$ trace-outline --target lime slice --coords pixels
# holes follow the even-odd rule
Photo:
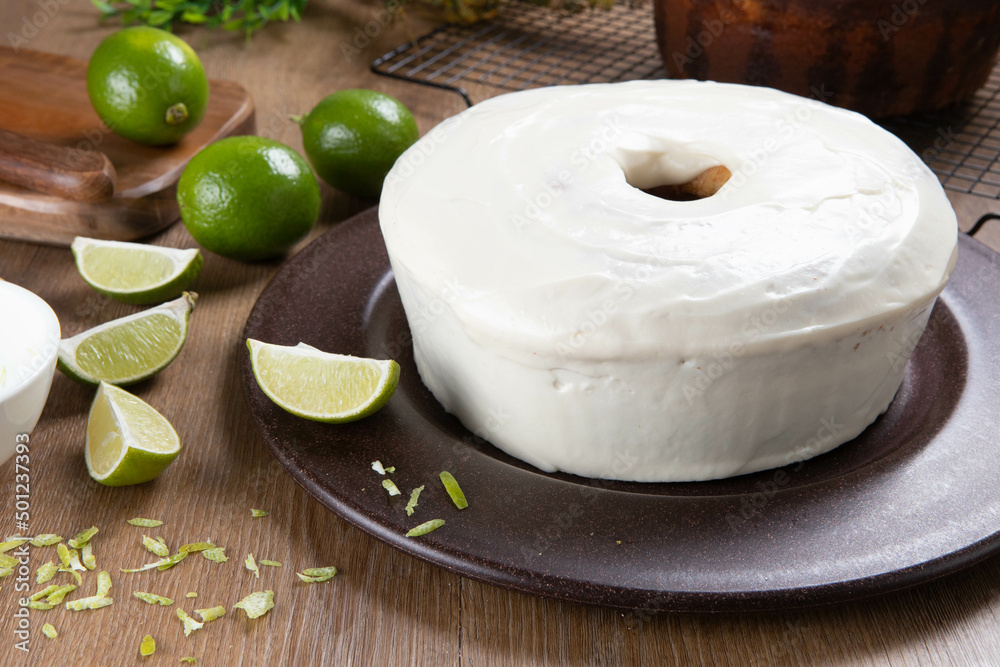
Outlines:
[[[150,377],[164,368],[177,356],[186,339],[189,315],[194,306],[196,294],[186,292],[182,297],[152,309],[111,321],[60,341],[57,367],[69,377],[82,383],[97,384],[102,381],[117,385],[127,385]]]
[[[175,430],[161,414],[139,398],[115,386],[102,382],[91,408],[87,426],[85,457],[88,472],[93,479],[107,486],[121,486],[143,483],[156,478],[179,454],[181,445]]]
[[[102,294],[126,303],[138,305],[158,304],[177,297],[193,285],[204,263],[203,257],[198,249],[175,249],[142,244],[99,240],[76,236],[71,246],[80,274],[89,285]]]
[[[248,339],[247,344],[256,381],[266,395],[280,407],[295,415],[317,421],[338,423],[354,421],[372,414],[384,406],[396,389],[400,370],[396,361],[369,359],[323,352],[302,343],[295,347],[275,345]]]

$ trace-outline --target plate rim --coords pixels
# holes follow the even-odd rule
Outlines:
[[[699,613],[761,612],[832,605],[894,592],[939,578],[976,564],[1000,549],[1000,527],[984,538],[931,559],[890,571],[854,579],[801,587],[763,589],[745,592],[644,590],[576,580],[560,576],[518,570],[497,562],[480,562],[480,558],[462,554],[432,541],[406,539],[403,534],[388,530],[361,510],[333,495],[309,470],[299,466],[287,450],[271,439],[254,408],[254,392],[258,391],[245,345],[240,364],[245,397],[252,421],[269,451],[285,472],[326,508],[377,539],[403,552],[462,576],[523,593],[564,601],[633,611]],[[377,207],[372,207],[345,220],[318,237],[280,269],[260,293],[243,329],[243,340],[250,335],[255,316],[268,294],[297,271],[297,262],[307,261],[320,248],[337,246],[329,243],[331,239],[367,224],[377,225]],[[1000,267],[993,258],[1000,256],[987,246],[960,232],[960,253],[978,255],[981,261],[991,262],[993,271]],[[975,362],[969,349],[969,366]],[[559,588],[567,582],[577,587]],[[358,295],[366,300],[370,294]]]

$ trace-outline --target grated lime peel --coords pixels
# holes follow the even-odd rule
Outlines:
[[[133,596],[149,604],[164,606],[171,606],[174,602],[172,599],[155,594],[139,591],[134,591]]]
[[[445,525],[445,521],[441,519],[434,519],[423,523],[415,527],[406,533],[406,537],[419,537],[427,534]]]
[[[196,630],[201,629],[204,625],[204,623],[199,622],[190,616],[182,609],[178,608],[176,612],[177,616],[184,626],[184,635],[188,636]]]
[[[140,656],[147,657],[153,655],[156,649],[155,639],[150,635],[145,635],[141,641],[140,646]]]
[[[51,546],[60,542],[64,539],[56,534],[40,534],[29,540],[31,545],[37,547],[42,547]]]
[[[49,603],[38,600],[29,600],[28,604],[28,608],[36,610],[48,610],[52,609],[54,605]]]
[[[184,596],[187,598],[197,598],[198,596],[199,595],[195,592],[189,592]]]
[[[99,597],[107,597],[112,587],[112,581],[108,571],[100,571],[97,577],[97,591],[96,595]]]
[[[46,597],[52,593],[56,590],[61,586],[54,584],[48,586],[44,589],[33,594],[29,598],[29,600],[39,600]]]
[[[199,542],[195,543],[191,543],[180,546],[180,551],[188,553],[192,553],[216,548],[216,545],[210,542]]]
[[[65,603],[66,609],[74,611],[90,610],[99,609],[110,605],[114,602],[111,597],[90,596],[92,597],[83,598]]]
[[[259,518],[268,516],[270,514],[267,511],[258,509],[251,509],[252,517],[255,518]]]
[[[46,600],[49,604],[56,605],[61,603],[68,594],[76,590],[79,586],[72,584],[67,584],[62,586],[58,586],[56,589],[46,596]]]
[[[386,479],[382,481],[382,485],[387,491],[390,497],[400,495],[402,494],[394,482],[390,479]]]
[[[337,568],[332,565],[327,567],[306,568],[302,573],[296,573],[301,580],[307,583],[320,583],[325,582],[333,578],[337,573]]]
[[[42,627],[42,632],[47,638],[51,639],[55,639],[58,637],[58,633],[54,626],[49,623],[45,623]]]
[[[262,565],[274,567],[283,567],[283,564],[281,562],[270,560],[263,560],[263,559],[259,561],[259,565]]]
[[[126,521],[133,526],[148,528],[153,528],[161,526],[164,522],[159,520],[137,517]]]
[[[411,493],[410,498],[405,508],[405,510],[408,516],[412,516],[418,504],[418,499],[420,494],[426,486],[422,485],[421,486],[414,488]]]
[[[91,538],[99,532],[99,529],[95,526],[94,526],[80,533],[74,538],[68,541],[69,546],[75,549],[80,549],[89,542]]]
[[[219,563],[227,562],[228,558],[225,554],[225,547],[215,547],[217,548],[208,549],[201,552],[203,557],[214,562]]]
[[[82,562],[87,569],[92,570],[96,568],[96,558],[93,553],[92,546],[89,542],[84,545],[81,551]]]
[[[245,562],[245,566],[247,570],[251,571],[255,574],[256,578],[260,577],[259,569],[255,561],[252,553],[247,555]]]
[[[213,621],[224,616],[226,612],[226,608],[219,604],[218,606],[204,609],[195,609],[195,613],[201,616],[203,622],[206,623]]]
[[[449,471],[442,471],[439,476],[444,487],[453,502],[458,509],[464,509],[468,507],[468,503],[462,490],[454,476]]]
[[[157,556],[164,558],[169,557],[170,553],[169,549],[166,544],[155,539],[149,537],[144,534],[142,537],[142,544],[147,550]]]
[[[0,567],[7,568],[12,568],[19,564],[19,560],[17,558],[3,554],[0,554]]]
[[[255,592],[248,595],[234,605],[234,609],[238,608],[244,610],[249,619],[255,619],[265,614],[274,607],[274,593],[271,589],[266,591]]]

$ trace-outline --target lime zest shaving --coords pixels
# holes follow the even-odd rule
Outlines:
[[[93,553],[92,546],[89,542],[83,546],[81,551],[82,561],[84,565],[87,569],[92,570],[96,568],[96,558]]]
[[[238,608],[244,610],[249,619],[255,619],[265,614],[274,607],[274,593],[271,589],[259,592],[255,592],[248,595],[234,605],[234,609]]]
[[[73,539],[69,540],[68,545],[75,549],[79,549],[86,545],[95,534],[99,532],[99,529],[95,526],[94,526],[80,533]]]
[[[175,602],[171,599],[166,597],[151,593],[139,591],[134,591],[133,596],[149,604],[157,604],[161,606],[170,606]]]
[[[5,552],[18,547],[25,543],[30,541],[31,538],[16,536],[12,536],[5,539],[0,545],[0,553],[5,553]]]
[[[262,565],[274,567],[283,567],[283,564],[281,562],[270,560],[263,560],[263,559],[259,561],[259,565]]]
[[[61,603],[65,597],[67,595],[77,589],[79,586],[72,584],[67,584],[62,586],[58,586],[55,590],[51,592],[46,596],[46,600],[49,604],[56,605]]]
[[[59,589],[61,586],[54,584],[48,586],[44,589],[33,594],[29,598],[29,600],[38,600],[42,598],[48,597],[49,594]]]
[[[179,551],[178,553],[151,563],[148,563],[138,568],[131,569],[121,568],[119,572],[128,573],[134,573],[156,568],[162,571],[171,568],[189,555],[187,551]]]
[[[224,606],[220,605],[219,606],[202,609],[195,609],[195,613],[201,616],[203,622],[207,623],[215,620],[225,615],[226,609]]]
[[[178,608],[176,612],[178,618],[183,623],[185,636],[189,636],[194,631],[200,629],[204,626],[204,623],[199,622],[187,614],[182,608]]]
[[[79,553],[76,549],[69,549],[70,559],[70,569],[81,572],[86,572],[87,570],[85,566],[80,562]]]
[[[455,505],[460,510],[468,507],[468,503],[462,490],[454,476],[449,471],[442,471],[439,476],[448,494]]]
[[[337,574],[337,568],[333,566],[324,567],[308,568],[301,573],[296,573],[301,580],[307,583],[321,583],[329,580]]]
[[[140,655],[144,657],[152,655],[156,649],[155,639],[150,635],[145,635],[141,641],[140,646]]]
[[[77,600],[66,602],[65,605],[66,609],[74,611],[91,610],[102,608],[113,604],[113,599],[109,597],[91,596],[92,597],[81,598]]]
[[[180,662],[184,662],[186,663],[193,664],[197,663],[197,658],[192,656],[186,656],[188,657],[184,657],[180,658]]]
[[[414,488],[411,493],[410,498],[405,508],[407,515],[411,517],[418,503],[418,499],[420,494],[426,486],[422,485],[421,486]]]
[[[217,548],[208,549],[201,552],[203,557],[211,561],[219,563],[227,562],[228,558],[225,554],[225,547],[215,547]]]
[[[257,509],[251,509],[252,517],[255,518],[265,517],[269,515],[268,511]]]
[[[389,466],[391,467],[385,467],[384,469],[387,474],[390,474],[395,473],[397,467],[393,466]]]
[[[180,546],[180,551],[188,553],[192,553],[216,548],[216,545],[210,542],[199,542],[195,543],[191,543]]]
[[[70,568],[64,568],[60,567],[57,571],[72,575],[75,579],[77,586],[82,585],[82,577],[79,572]]]
[[[187,592],[185,596],[187,598],[197,598],[198,596],[197,592]]]
[[[40,600],[29,600],[28,605],[27,605],[30,609],[41,610],[48,610],[52,609],[54,605],[44,602]]]
[[[14,571],[12,567],[0,567],[0,578],[4,578],[12,575]]]
[[[157,556],[164,558],[169,557],[170,551],[168,547],[163,543],[144,534],[142,536],[142,544],[147,550]]]
[[[163,560],[163,562],[157,565],[157,570],[163,571],[171,568],[186,558],[190,552],[186,551],[179,551],[179,552]]]
[[[406,533],[405,537],[417,537],[425,535],[445,525],[445,521],[441,519],[434,519],[423,523],[413,528]]]
[[[97,577],[97,591],[96,595],[99,597],[107,597],[112,587],[112,581],[108,571],[100,571]]]
[[[70,559],[70,552],[65,543],[59,542],[57,546],[57,554],[61,564],[63,568],[71,568]]]
[[[255,561],[252,553],[249,553],[245,560],[245,565],[246,569],[253,572],[258,579],[260,575],[259,569]]]
[[[375,460],[377,461],[372,462],[371,467],[377,473],[384,476],[386,473],[386,471],[382,464],[379,460]]]
[[[390,497],[400,495],[402,494],[394,482],[390,479],[386,479],[382,481],[382,485],[387,491]]]
[[[161,526],[164,522],[159,520],[137,517],[126,521],[133,526],[148,528],[153,528]]]
[[[29,540],[31,545],[37,547],[42,547],[51,546],[60,542],[64,539],[56,534],[40,534]],[[7,549],[0,549],[1,553]]]
[[[18,564],[19,564],[19,560],[17,558],[3,554],[0,554],[0,567],[7,568],[12,568]]]
[[[42,627],[42,633],[50,639],[54,639],[58,637],[58,633],[56,629],[49,623],[45,623]]]

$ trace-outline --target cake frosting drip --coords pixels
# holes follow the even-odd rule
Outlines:
[[[865,328],[902,328],[866,354],[891,355],[917,337],[953,266],[956,248],[956,218],[936,178],[904,144],[860,115],[768,89],[687,81],[657,81],[548,88],[496,97],[444,122],[403,154],[387,178],[380,205],[381,226],[411,327],[420,375],[444,406],[500,447],[543,468],[630,479],[694,479],[734,474],[803,458],[800,428],[774,418],[747,442],[686,459],[685,448],[698,447],[700,425],[680,426],[676,420],[754,418],[761,409],[744,393],[761,390],[770,379],[800,385],[816,381],[768,376],[767,363],[780,354],[788,361],[809,347],[813,359],[836,367],[817,369],[831,386],[859,381],[852,366],[823,355]],[[853,437],[888,406],[903,374],[899,368],[871,378],[869,402],[850,406],[820,405],[815,408],[855,412],[840,442]],[[642,190],[687,181],[720,164],[733,174],[715,195],[695,201],[669,201]],[[580,437],[575,428],[539,423],[546,415],[526,413],[522,401],[548,409],[550,420],[573,419],[606,405],[599,419],[622,423],[592,428],[600,442],[544,443],[531,429],[552,440]],[[728,355],[735,361],[722,377],[697,384],[699,368]],[[614,473],[599,448],[639,457],[627,472]],[[491,410],[511,415],[503,425],[488,429],[483,416]],[[476,366],[496,388],[469,377]],[[822,395],[796,386],[787,397]]]

